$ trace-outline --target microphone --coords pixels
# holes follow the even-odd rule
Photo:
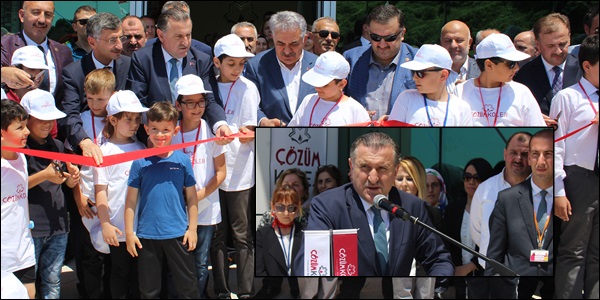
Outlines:
[[[375,196],[373,201],[376,208],[385,210],[386,211],[390,212],[395,216],[407,222],[410,216],[410,215],[406,213],[406,211],[401,207],[389,201],[386,196],[380,194]]]

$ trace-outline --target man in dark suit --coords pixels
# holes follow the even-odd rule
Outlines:
[[[305,34],[307,25],[303,16],[295,12],[283,11],[271,16],[269,23],[273,32],[274,48],[260,53],[248,61],[245,70],[245,77],[254,82],[259,91],[261,98],[258,114],[259,126],[281,126],[286,124],[290,121],[306,95],[317,92],[314,87],[301,80],[301,76],[314,66],[317,56],[312,53],[303,50],[303,46],[307,38]]]
[[[539,19],[534,25],[533,29],[538,49],[541,55],[532,60],[521,68],[514,77],[514,81],[519,82],[525,85],[529,88],[536,99],[539,105],[545,120],[549,120],[548,115],[552,98],[560,90],[577,83],[580,79],[582,75],[577,58],[568,53],[568,48],[570,44],[570,25],[568,17],[559,13],[553,13]]]
[[[177,79],[184,75],[191,74],[197,75],[202,78],[205,87],[212,87],[213,91],[217,85],[213,70],[212,61],[208,55],[190,47],[192,24],[189,14],[180,9],[172,8],[161,14],[157,22],[157,34],[160,41],[149,47],[145,47],[133,53],[131,66],[127,81],[126,88],[133,91],[145,106],[150,107],[154,102],[165,101],[175,103],[174,85]],[[223,107],[216,100],[220,102],[217,93],[207,93],[206,98],[206,104],[204,117],[217,137],[230,135],[231,133],[226,121]],[[220,140],[216,142],[222,144],[231,140]]]
[[[519,277],[518,296],[524,299],[531,299],[540,281],[544,283],[541,292],[544,299],[553,297],[554,289],[553,267],[554,263],[552,207],[553,207],[553,190],[554,154],[553,131],[548,128],[535,133],[530,140],[529,147],[528,160],[532,170],[532,174],[530,178],[510,188],[500,191],[490,218],[490,239],[487,251],[487,256],[507,266],[522,276],[543,276],[541,277]],[[486,264],[485,275],[489,276],[498,275],[497,271],[492,265]]]
[[[2,49],[1,53],[2,73],[2,82],[5,82],[10,87],[14,89],[21,89],[34,83],[26,72],[15,67],[10,67],[13,52],[19,48],[28,45],[38,46],[43,50],[49,70],[39,87],[52,93],[55,99],[61,99],[63,94],[62,91],[63,79],[61,75],[64,67],[73,62],[71,52],[68,47],[48,38],[47,35],[52,25],[54,14],[54,5],[53,1],[24,1],[22,9],[19,10],[19,18],[23,26],[23,30],[17,34],[4,36],[1,41]]]
[[[386,4],[374,8],[367,18],[371,40],[370,46],[357,47],[344,52],[344,57],[349,61],[351,68],[346,89],[347,95],[355,99],[365,107],[372,119],[378,119],[384,115],[389,115],[395,101],[399,94],[404,90],[416,88],[411,71],[405,68],[401,68],[400,64],[412,60],[418,49],[402,42],[406,33],[404,13],[394,5]]]
[[[400,157],[398,147],[388,135],[380,132],[371,132],[358,137],[351,146],[349,159],[351,183],[326,191],[311,200],[310,213],[306,230],[348,229],[359,228],[358,235],[358,276],[409,276],[413,258],[424,267],[428,276],[453,276],[454,270],[450,255],[439,236],[418,225],[396,218],[391,214],[374,207],[373,202],[376,195],[386,195],[392,203],[404,208],[412,215],[431,226],[431,222],[423,201],[416,197],[393,187]],[[304,275],[304,254],[301,250],[295,260],[294,269],[295,275]],[[303,243],[300,249],[305,249]]]

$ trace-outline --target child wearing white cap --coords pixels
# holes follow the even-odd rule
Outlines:
[[[237,294],[239,298],[249,297],[252,293],[252,284],[254,280],[254,261],[252,236],[248,233],[252,230],[248,218],[251,205],[254,205],[252,189],[255,185],[255,176],[254,143],[252,139],[236,139],[224,146],[227,172],[225,177],[219,188],[222,220],[217,226],[216,233],[211,246],[211,254],[216,294],[223,296],[231,293],[227,282],[222,280],[229,271],[228,252],[226,243],[230,232],[236,248],[237,278]],[[220,75],[217,80],[220,97],[223,101],[227,121],[233,133],[240,131],[244,132],[246,127],[253,131],[257,124],[260,95],[255,84],[241,75],[247,59],[254,56],[246,51],[244,42],[235,34],[230,34],[223,37],[216,42],[214,49],[214,64],[220,71]]]
[[[208,255],[212,236],[214,232],[215,225],[221,222],[221,210],[219,202],[219,194],[217,189],[224,179],[226,172],[224,147],[212,141],[184,148],[180,150],[189,157],[196,182],[195,189],[198,200],[197,229],[197,245],[194,253],[198,287],[199,291],[203,291],[208,279]],[[172,138],[172,144],[179,144],[193,141],[210,139],[215,137],[211,131],[206,121],[202,119],[206,102],[206,94],[212,92],[204,89],[203,79],[196,75],[191,74],[180,77],[175,85],[176,109],[181,113],[182,118],[179,122],[179,132]]]
[[[63,182],[71,189],[79,182],[79,169],[73,164],[66,162],[66,169],[60,162],[34,156],[26,156],[29,176],[29,217],[33,224],[31,231],[35,247],[37,276],[44,279],[40,281],[40,288],[38,292],[43,298],[56,298],[60,297],[61,273],[68,239],[69,225],[65,197],[62,187]],[[21,104],[30,116],[26,126],[30,131],[27,141],[27,148],[58,153],[65,153],[65,148],[62,142],[51,137],[50,133],[57,119],[63,118],[67,115],[55,107],[55,100],[52,94],[39,88],[25,94],[21,100]]]
[[[303,81],[315,87],[317,93],[307,95],[303,100],[293,117],[288,126],[292,127],[297,126],[315,127],[330,126],[342,126],[371,121],[367,111],[361,104],[354,99],[343,94],[343,90],[347,83],[347,79],[350,69],[349,64],[342,55],[334,51],[322,53],[315,62],[315,67],[305,73],[302,77]]]
[[[137,291],[137,260],[129,255],[126,246],[124,216],[128,176],[133,161],[129,161],[111,166],[94,168],[94,188],[98,222],[90,228],[90,235],[92,243],[96,250],[103,253],[110,253],[112,267],[110,276],[112,282],[119,282],[123,284],[111,285],[111,293],[114,298],[125,298],[129,295],[129,291]],[[123,90],[115,93],[111,96],[106,107],[107,115],[107,121],[102,133],[107,140],[100,148],[104,156],[133,152],[147,148],[144,144],[136,140],[135,136],[142,119],[142,113],[147,112],[148,108],[143,107],[136,95],[132,91]],[[134,292],[133,296],[139,297],[139,293]]]
[[[413,60],[403,63],[401,67],[411,70],[417,88],[403,91],[395,101],[389,116],[389,120],[396,120],[417,126],[437,127],[456,126],[472,126],[471,108],[466,102],[449,92],[447,86],[452,64],[452,60],[447,50],[439,45],[425,44],[420,47]]]
[[[477,46],[476,62],[481,71],[481,75],[457,85],[457,94],[471,106],[473,121],[473,126],[546,126],[544,119],[537,101],[527,86],[514,81],[513,78],[519,69],[518,62],[528,58],[528,54],[516,50],[510,38],[504,34],[491,34],[481,41]]]

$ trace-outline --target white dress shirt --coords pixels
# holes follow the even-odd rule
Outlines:
[[[553,81],[556,74],[553,70],[553,68],[554,66],[549,64],[542,56],[541,58],[546,71],[550,86],[552,86]],[[564,73],[566,62],[566,60],[561,64],[557,66],[563,71],[561,72],[563,81],[564,81]],[[565,88],[563,85],[563,89]]]
[[[23,35],[27,45],[40,46],[44,47],[45,56],[47,64],[50,69],[48,70],[49,78],[49,92],[53,94],[56,88],[57,80],[56,70],[56,66],[53,59],[52,54],[48,46],[48,37],[40,44],[38,44],[31,39],[26,35],[23,30]]]
[[[554,134],[555,140],[589,124],[596,114],[599,108],[598,102],[599,97],[596,92],[598,89],[591,84],[588,80],[582,77],[579,83],[573,85],[558,92],[553,99],[551,105],[549,114],[550,118],[555,119],[557,115],[561,112],[558,122],[558,127]],[[596,157],[596,153],[598,137],[598,125],[594,124],[584,129],[565,139],[563,139],[555,143],[555,159],[554,163],[555,171],[555,179],[554,183],[555,191],[555,196],[566,196],[563,181],[566,176],[563,166],[578,166],[586,169],[593,170]],[[585,90],[585,93],[581,88],[582,85]],[[590,100],[586,97],[586,92]]]
[[[542,189],[535,184],[533,180],[531,180],[532,189],[533,203],[533,211],[537,214],[538,209],[541,202],[541,195],[540,193]],[[545,197],[545,199],[547,203],[547,207],[546,212],[550,219],[552,216],[552,211],[554,195],[553,191],[554,191],[553,187],[552,186],[544,190],[548,193]],[[549,220],[552,222],[552,219]]]
[[[110,67],[112,72],[113,69],[114,71],[114,60],[110,60],[112,61],[107,65],[105,65],[97,60],[95,57],[95,52],[94,54],[92,50],[92,58],[96,69],[101,69],[106,67]]]
[[[298,97],[300,85],[301,75],[301,69],[304,50],[303,49],[301,57],[290,71],[277,57],[277,61],[279,65],[286,90],[288,96],[289,104],[293,116],[295,113],[297,108],[298,102]]]

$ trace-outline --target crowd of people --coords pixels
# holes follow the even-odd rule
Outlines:
[[[192,38],[192,13],[185,1],[166,1],[158,18],[130,16],[122,18],[86,5],[75,10],[72,25],[75,34],[62,44],[47,37],[55,14],[53,1],[24,1],[18,14],[23,30],[2,37],[2,285],[15,277],[21,284],[5,289],[30,298],[60,298],[60,270],[66,257],[75,257],[79,293],[82,298],[208,298],[209,259],[217,298],[275,297],[281,289],[281,277],[288,275],[294,298],[355,298],[364,284],[365,278],[293,278],[302,274],[302,229],[353,229],[352,219],[360,218],[359,244],[360,276],[391,276],[382,281],[385,297],[441,297],[451,283],[470,298],[513,297],[533,294],[540,279],[542,297],[598,298],[598,6],[591,6],[584,19],[586,37],[581,44],[570,48],[570,19],[554,12],[535,21],[531,29],[512,39],[492,28],[477,32],[473,40],[468,24],[454,19],[441,28],[439,45],[412,46],[403,41],[408,27],[403,11],[391,4],[378,5],[365,17],[361,38],[338,50],[341,34],[335,19],[325,16],[308,25],[304,16],[291,10],[265,14],[260,34],[255,24],[242,20],[212,46]],[[483,126],[554,127],[556,131],[541,130],[533,136],[522,132],[511,137],[504,150],[505,169],[493,177],[489,163],[479,157],[468,162],[463,171],[465,198],[451,200],[441,170],[425,169],[416,157],[400,157],[396,142],[384,134],[367,134],[354,141],[349,157],[351,183],[343,184],[336,166],[324,167],[315,179],[313,197],[309,197],[309,182],[299,169],[280,175],[269,209],[255,233],[252,211],[256,202],[254,127],[364,126],[373,121],[399,121],[411,126]],[[384,194],[416,216],[523,275],[541,277],[468,278],[464,281],[452,276],[503,274],[501,269],[415,226],[402,223],[383,211],[372,209],[374,194]],[[106,156],[205,140],[210,141],[103,167]],[[229,286],[228,239],[235,250],[237,291]],[[519,207],[531,214],[520,223],[507,220],[516,214],[515,195],[524,195]],[[73,163],[62,154],[74,154],[93,159],[94,166]],[[265,276],[261,290],[254,291],[254,277]],[[27,151],[18,148],[56,153],[55,158]],[[556,234],[557,253],[553,252],[552,228]],[[427,276],[414,280],[401,277],[416,274]],[[350,208],[345,214],[336,214],[343,205]],[[529,237],[534,245],[523,245]],[[472,46],[476,57],[468,56]]]

